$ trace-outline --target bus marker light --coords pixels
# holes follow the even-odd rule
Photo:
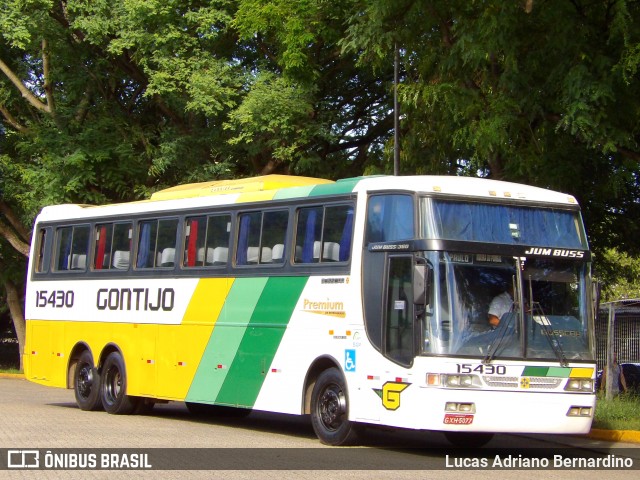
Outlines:
[[[281,372],[281,369],[273,368],[271,370],[272,373],[277,373]]]
[[[426,381],[427,385],[432,386],[440,386],[440,375],[438,374],[431,373],[427,373],[426,377]]]
[[[57,355],[57,357],[63,357],[64,355],[65,354],[59,352],[55,355]]]
[[[445,403],[445,412],[455,412],[472,413],[476,413],[475,403],[466,403],[450,402]]]
[[[186,366],[186,362],[179,361],[178,364],[178,366]]]
[[[379,376],[369,375],[367,375],[367,379],[370,380],[379,380],[380,378]]]
[[[154,364],[155,362],[155,361],[151,359],[147,359],[146,362],[148,364]]]

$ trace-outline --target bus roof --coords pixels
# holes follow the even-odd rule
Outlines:
[[[535,202],[577,207],[577,202],[573,196],[537,187],[494,180],[470,177],[440,176],[367,176],[333,181],[317,178],[280,175],[268,175],[235,180],[224,180],[182,185],[159,191],[148,200],[100,206],[70,204],[45,207],[39,215],[39,221],[79,218],[136,213],[148,213],[182,209],[188,205],[194,208],[221,205],[273,200],[322,196],[333,196],[339,194],[384,191],[403,191],[425,193],[456,199],[503,199],[507,201]]]
[[[506,199],[545,203],[563,204],[576,206],[578,201],[572,196],[567,194],[538,187],[515,183],[476,177],[442,176],[392,176],[362,177],[362,180],[353,191],[395,190],[394,189],[436,194],[445,196],[449,195],[468,199],[475,197],[490,199],[502,198]]]
[[[228,194],[275,190],[291,187],[295,187],[334,183],[333,181],[324,179],[308,177],[283,175],[277,175],[276,174],[263,176],[232,180],[221,180],[180,185],[162,190],[155,193],[151,196],[150,200],[166,200]]]

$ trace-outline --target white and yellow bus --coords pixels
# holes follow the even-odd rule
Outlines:
[[[585,433],[590,430],[595,404],[595,373],[590,253],[577,201],[569,195],[523,185],[473,178],[426,176],[353,178],[335,182],[303,177],[267,176],[248,179],[185,185],[158,192],[147,201],[102,206],[64,205],[45,207],[35,221],[26,298],[27,338],[23,361],[27,379],[46,385],[74,389],[79,408],[119,414],[142,412],[157,402],[184,401],[191,411],[246,412],[254,410],[309,415],[320,441],[334,446],[354,442],[360,424],[444,431],[453,442],[485,443],[496,432]]]

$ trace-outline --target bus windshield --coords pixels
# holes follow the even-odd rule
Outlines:
[[[586,237],[578,211],[549,208],[526,207],[517,205],[463,202],[424,198],[423,234],[424,238],[495,243],[511,245],[521,245],[570,248],[587,248]]]
[[[496,358],[528,358],[557,360],[562,363],[571,360],[592,360],[591,340],[588,334],[588,307],[586,282],[588,265],[563,259],[529,259],[492,255],[443,252],[430,252],[428,256],[430,263],[435,266],[430,305],[425,314],[423,326],[423,354],[443,354],[480,357],[489,360]]]

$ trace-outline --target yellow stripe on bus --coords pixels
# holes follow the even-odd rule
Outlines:
[[[593,368],[572,368],[570,374],[570,378],[592,378],[594,370]]]

